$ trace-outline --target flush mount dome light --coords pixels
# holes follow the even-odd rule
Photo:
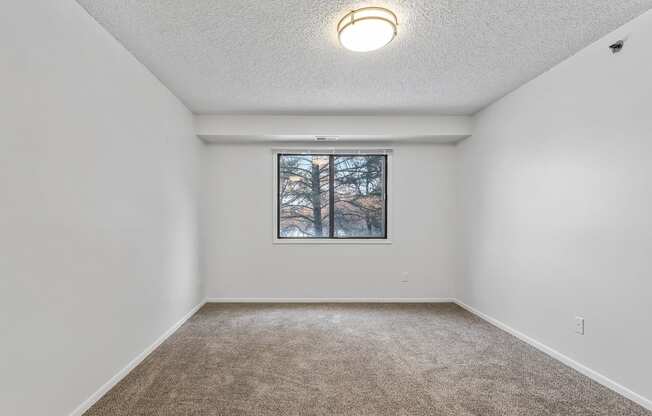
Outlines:
[[[390,10],[380,7],[367,7],[354,10],[345,15],[338,23],[337,28],[340,43],[347,49],[358,52],[366,52],[375,50],[383,47],[393,40],[397,33],[397,29],[398,23],[396,15]]]

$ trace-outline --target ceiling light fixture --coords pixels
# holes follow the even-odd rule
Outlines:
[[[393,40],[397,33],[397,29],[398,23],[396,15],[390,10],[380,7],[364,7],[347,13],[339,22],[337,26],[338,35],[340,43],[347,49],[358,52],[366,52],[375,50],[383,47]]]

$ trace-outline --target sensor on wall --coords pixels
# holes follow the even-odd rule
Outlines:
[[[620,52],[622,49],[624,45],[624,40],[618,40],[618,41],[610,45],[609,46],[609,47],[613,54]]]

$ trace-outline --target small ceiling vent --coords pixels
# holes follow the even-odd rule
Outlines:
[[[337,141],[339,138],[336,136],[316,136],[314,140],[322,142],[327,141]]]

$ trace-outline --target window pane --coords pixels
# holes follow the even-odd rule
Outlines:
[[[385,155],[373,155],[371,156],[335,156],[334,161],[335,176],[334,181],[334,196],[335,204],[334,233],[335,237],[385,237]]]
[[[279,155],[279,238],[316,238],[329,236],[329,157],[322,155]]]

